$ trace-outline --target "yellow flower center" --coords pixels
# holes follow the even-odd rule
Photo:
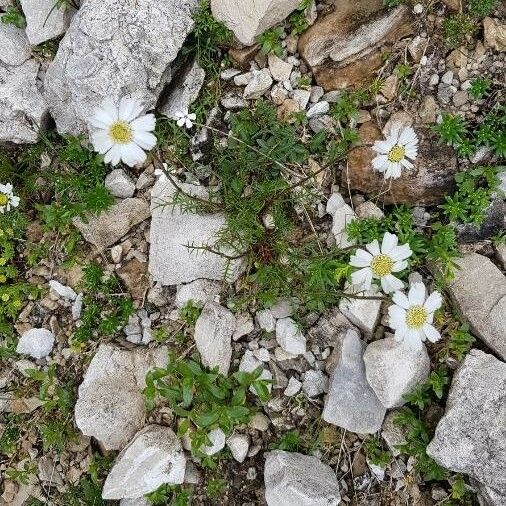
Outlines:
[[[0,206],[6,206],[8,204],[9,200],[8,196],[0,192]]]
[[[388,160],[391,162],[397,163],[401,161],[405,156],[405,147],[398,144],[391,148],[388,154]]]
[[[376,276],[381,277],[385,276],[391,273],[393,267],[394,261],[388,256],[383,254],[379,254],[381,255],[374,256],[371,262],[371,269]]]
[[[407,310],[406,315],[406,323],[409,328],[414,329],[418,329],[422,327],[427,321],[428,313],[424,306],[420,305],[413,305]]]
[[[131,142],[133,138],[133,132],[131,126],[127,122],[123,121],[117,121],[112,123],[109,129],[109,134],[111,138],[115,143],[120,144],[126,144]]]

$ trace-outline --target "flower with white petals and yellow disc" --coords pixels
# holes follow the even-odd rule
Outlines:
[[[187,111],[179,112],[175,113],[176,124],[180,127],[181,127],[185,126],[188,130],[192,128],[194,123],[193,123],[196,119],[196,114],[194,113],[190,113],[186,110]]]
[[[378,240],[366,245],[365,249],[357,249],[350,259],[350,266],[361,268],[354,272],[351,277],[353,285],[362,290],[368,290],[371,286],[373,279],[379,279],[382,288],[385,293],[389,293],[403,288],[404,283],[392,274],[402,271],[407,267],[407,263],[406,259],[410,257],[412,252],[408,244],[399,246],[397,235],[386,232],[384,236],[380,247]]]
[[[410,169],[414,167],[413,163],[418,154],[418,138],[413,128],[409,127],[403,127],[397,123],[392,128],[386,139],[381,141],[375,141],[372,149],[378,153],[372,161],[373,168],[384,173],[385,179],[391,178],[395,179],[400,177],[403,168]]]
[[[6,184],[0,184],[0,212],[2,214],[11,210],[11,208],[19,206],[20,198],[13,194],[13,189],[12,184],[8,183]]]
[[[442,298],[439,292],[435,291],[427,297],[425,285],[420,282],[413,284],[409,291],[407,296],[398,290],[393,296],[394,305],[390,306],[388,311],[389,315],[389,324],[391,328],[395,330],[395,339],[400,342],[403,341],[408,345],[414,347],[420,347],[422,342],[427,339],[431,342],[435,342],[439,340],[441,336],[437,329],[432,325],[435,311],[441,307],[442,303]]]
[[[145,150],[151,150],[156,144],[156,138],[152,132],[155,128],[155,118],[153,114],[143,114],[143,107],[138,101],[124,96],[117,106],[111,99],[104,100],[100,108],[96,109],[93,118],[89,121],[95,130],[90,137],[95,150],[104,155],[104,162],[116,165],[121,161],[131,167],[143,163],[146,159]]]

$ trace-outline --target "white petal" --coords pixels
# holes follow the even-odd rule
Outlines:
[[[137,144],[142,148],[146,150],[150,150],[156,145],[157,139],[153,133],[142,131],[134,132],[133,141]]]
[[[110,150],[114,143],[113,142],[108,134],[103,130],[98,130],[92,134],[91,139],[92,144],[94,148],[97,152],[101,154],[105,154],[109,150]]]
[[[135,167],[134,166],[144,162],[146,159],[146,153],[136,144],[134,142],[121,146],[121,158],[124,163],[131,167]]]
[[[411,305],[422,305],[425,300],[426,289],[424,283],[418,282],[412,285],[408,293],[408,299]]]
[[[379,243],[377,239],[366,245],[366,249],[373,255],[375,256],[380,254],[381,253],[380,250]]]
[[[399,272],[403,270],[408,266],[408,262],[405,260],[401,260],[403,261],[399,261],[395,262],[392,268],[392,272]]]
[[[147,114],[142,116],[141,116],[131,122],[130,125],[135,132],[142,131],[149,132],[155,130],[156,120],[154,114]]]
[[[441,336],[437,329],[433,326],[427,323],[423,326],[422,330],[429,341],[433,343],[436,342],[441,339]]]
[[[406,127],[400,132],[399,139],[399,143],[406,145],[406,144],[418,142],[418,139],[414,130],[412,127]]]
[[[410,162],[407,158],[403,158],[400,162],[400,164],[406,168],[408,170],[413,168],[414,167],[413,163]]]
[[[381,253],[387,255],[397,246],[398,240],[397,236],[388,232],[385,232],[382,242],[381,249]]]
[[[191,129],[193,125],[192,121],[190,119],[186,118],[186,127],[187,129]]]
[[[141,114],[143,110],[143,106],[138,100],[127,97],[123,97],[120,102],[118,116],[121,121],[131,122]]]
[[[430,313],[432,313],[441,307],[442,303],[442,298],[440,293],[436,291],[433,292],[433,293],[429,295],[424,304],[425,309]]]
[[[94,127],[99,128],[107,129],[115,120],[106,110],[100,108],[96,108],[94,112],[94,116],[90,120],[90,122]]]
[[[395,292],[392,298],[393,302],[402,308],[407,309],[411,306],[410,302],[406,296],[403,292],[399,291]]]
[[[372,255],[368,252],[362,249],[357,249],[354,255],[350,256],[350,265],[356,267],[364,267],[369,266],[372,260]]]
[[[400,290],[404,287],[404,283],[396,277],[391,274],[381,277],[381,285],[385,293],[389,293],[394,292]]]
[[[191,113],[187,115],[187,118],[191,120],[191,121],[195,121],[196,119],[196,115],[195,113]]]
[[[119,162],[121,158],[121,147],[118,145],[113,145],[111,149],[105,154],[104,161],[106,163],[111,163],[111,165],[116,166]]]
[[[118,118],[118,108],[115,102],[110,98],[105,98],[107,99],[104,99],[101,105],[101,109],[111,118],[113,122],[117,120]]]
[[[397,305],[393,304],[388,309],[389,320],[389,324],[392,328],[396,329],[405,324],[406,316],[406,310],[401,307]]]
[[[395,262],[406,259],[412,255],[412,251],[409,245],[410,244],[406,244],[398,246],[391,251],[390,256],[394,262]]]
[[[376,152],[383,154],[387,154],[390,150],[395,144],[396,143],[391,141],[393,140],[386,139],[388,140],[379,141],[375,141],[373,146],[372,149]]]
[[[371,287],[372,279],[372,272],[370,268],[365,268],[355,272],[351,276],[352,284],[361,290],[367,290]]]
[[[176,126],[182,127],[185,123],[185,119],[186,118],[182,117],[181,118],[177,120],[176,124],[178,125]]]
[[[383,172],[387,166],[388,162],[388,159],[386,155],[377,155],[372,161],[372,165],[374,169],[380,172]]]
[[[12,196],[10,200],[10,205],[11,203],[12,207],[18,207],[18,206],[20,202],[20,197],[16,196]]]
[[[407,158],[409,158],[413,160],[417,157],[418,151],[417,147],[413,146],[414,145],[410,145],[405,147],[405,154]]]

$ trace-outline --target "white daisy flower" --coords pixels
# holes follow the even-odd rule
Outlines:
[[[9,211],[13,208],[18,207],[20,201],[20,197],[13,195],[13,186],[9,183],[5,184],[0,184],[0,213],[4,213]]]
[[[362,268],[351,275],[353,285],[357,286],[362,290],[368,290],[371,286],[373,279],[379,279],[383,290],[386,293],[394,292],[403,288],[404,283],[392,274],[394,272],[399,272],[403,270],[407,267],[407,263],[406,259],[412,255],[412,251],[408,244],[398,245],[398,237],[394,234],[386,232],[384,236],[380,247],[378,240],[375,240],[366,246],[366,250],[362,249],[357,249],[350,259],[350,266]]]
[[[181,127],[185,126],[187,129],[191,129],[193,127],[193,123],[196,119],[196,114],[194,113],[190,113],[187,111],[183,112],[175,112],[174,116],[177,121],[177,126]]]
[[[435,291],[426,298],[426,289],[424,284],[420,282],[412,285],[407,296],[398,290],[393,296],[394,305],[389,307],[389,324],[391,328],[395,330],[395,339],[398,341],[404,341],[409,345],[415,347],[421,347],[421,342],[427,339],[431,342],[435,342],[442,338],[440,334],[432,324],[433,320],[434,312],[442,306],[442,298],[440,293]]]
[[[137,100],[123,97],[118,106],[110,99],[105,99],[100,107],[95,110],[94,116],[90,121],[91,125],[97,129],[92,133],[91,140],[95,150],[101,154],[105,154],[104,163],[110,163],[114,166],[118,164],[120,160],[130,167],[143,163],[146,159],[146,154],[144,150],[151,150],[156,144],[156,137],[151,133],[155,128],[155,118],[153,114],[142,114],[144,108]]]
[[[373,168],[380,172],[384,172],[385,179],[391,178],[395,179],[400,177],[402,168],[411,169],[414,167],[413,163],[417,156],[418,152],[418,138],[413,128],[409,127],[403,127],[399,124],[395,124],[391,130],[390,135],[387,136],[386,140],[375,142],[372,148],[375,152],[379,153],[372,161]]]

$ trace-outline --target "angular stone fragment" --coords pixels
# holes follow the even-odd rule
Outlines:
[[[341,248],[346,248],[356,243],[350,239],[346,231],[347,225],[356,218],[355,211],[346,203],[341,195],[337,193],[333,193],[327,203],[326,209],[327,213],[331,215],[333,219],[332,233],[334,234],[336,241],[336,245]]]
[[[363,298],[354,298],[350,297],[341,299],[339,305],[339,309],[344,316],[353,324],[357,326],[367,337],[372,336],[380,317],[381,303],[381,299],[369,299],[366,297],[382,297],[373,286],[367,291],[354,294],[358,297],[365,297]],[[352,294],[352,286],[347,286],[346,292]]]
[[[176,292],[175,303],[178,308],[182,308],[184,306],[191,300],[194,304],[203,306],[206,303],[215,301],[221,290],[222,286],[220,282],[204,279],[196,279],[195,281],[182,285],[178,285]]]
[[[256,0],[253,2],[245,2],[242,0],[211,0],[211,7],[213,15],[217,20],[223,22],[235,35],[240,42],[246,45],[252,45],[255,41],[256,37],[265,31],[283,20],[294,10],[299,6],[300,0]]]
[[[133,180],[127,175],[123,169],[114,169],[105,177],[105,185],[112,195],[119,198],[129,198],[133,196],[135,191],[135,184]]]
[[[173,285],[190,282],[200,278],[211,279],[220,281],[225,278],[230,281],[235,281],[244,270],[244,264],[240,259],[230,260],[213,252],[200,250],[194,251],[189,246],[213,246],[216,240],[216,235],[226,224],[225,216],[221,213],[209,214],[198,214],[186,213],[177,205],[172,204],[177,191],[168,179],[160,178],[152,189],[151,200],[152,219],[150,234],[150,247],[149,270],[155,280],[165,285]],[[208,196],[206,189],[195,185],[180,184],[181,188],[187,193],[203,198]]]
[[[339,358],[330,380],[330,389],[326,399],[322,417],[327,422],[338,426],[350,431],[364,434],[377,432],[381,427],[386,410],[377,397],[367,381],[363,356],[365,344],[354,331],[350,331],[339,341],[337,350]]]
[[[266,459],[264,471],[265,491],[265,498],[268,506],[337,506],[341,500],[336,474],[331,467],[323,463],[316,457],[304,455],[299,453],[278,450],[265,453]]]
[[[387,338],[370,343],[365,350],[364,359],[367,380],[382,404],[387,408],[399,407],[405,403],[404,396],[409,393],[420,383],[425,381],[430,371],[430,361],[425,346],[416,349],[397,342],[392,338]]]
[[[295,321],[291,318],[283,318],[276,321],[276,339],[281,348],[288,353],[295,355],[305,354],[306,350],[306,339],[297,325]]]
[[[482,340],[504,360],[506,360],[506,278],[496,266],[488,258],[473,252],[455,261],[460,268],[456,270],[454,280],[448,285],[448,290],[452,299],[463,316],[464,320],[468,322],[473,333]]]
[[[85,239],[100,249],[104,249],[114,244],[130,231],[130,229],[147,219],[150,215],[149,205],[142,199],[138,198],[128,198],[119,202],[97,216],[88,217],[86,224],[82,218],[74,218],[73,223],[79,230]]]
[[[36,359],[44,358],[50,354],[53,348],[55,340],[53,333],[47,329],[41,328],[33,328],[23,333],[17,344],[16,351],[18,353],[28,355]]]
[[[133,499],[138,498],[155,490],[163,484],[181,484],[184,480],[186,464],[186,460],[180,440],[170,428],[158,425],[149,425],[136,434],[129,444],[118,456],[104,484],[102,495],[103,499]]]
[[[231,452],[233,457],[237,462],[241,463],[245,460],[248,453],[249,448],[250,444],[250,437],[246,434],[234,434],[228,438],[226,443]]]
[[[31,55],[31,47],[23,29],[18,28],[12,24],[2,22],[3,14],[0,17],[0,46],[2,50],[0,54],[0,63],[10,66],[19,66],[28,60]]]
[[[454,375],[446,406],[445,414],[437,425],[434,437],[427,448],[427,453],[442,466],[457,472],[466,474],[501,494],[506,494],[506,397],[506,364],[492,356],[474,348],[466,357]]]
[[[78,390],[79,397],[76,403],[75,410],[76,425],[86,435],[94,437],[101,442],[107,450],[121,450],[142,426],[146,412],[145,403],[142,391],[145,387],[145,377],[148,371],[156,367],[164,367],[167,363],[167,349],[162,347],[151,350],[138,348],[129,351],[107,344],[102,344],[93,358]]]
[[[117,101],[123,96],[129,95],[141,101],[147,109],[152,109],[165,85],[171,80],[170,64],[176,57],[181,46],[194,25],[192,14],[198,4],[198,0],[187,0],[164,2],[153,2],[149,0],[86,0],[75,14],[65,36],[60,43],[56,57],[50,65],[45,78],[45,96],[60,133],[80,134],[86,131],[87,123],[95,108],[106,96]]]
[[[195,332],[194,337],[197,348],[201,356],[202,363],[207,367],[212,368],[218,366],[219,372],[226,376],[229,370],[232,353],[231,338],[236,326],[236,320],[233,314],[227,309],[214,302],[207,302],[195,324]]]

